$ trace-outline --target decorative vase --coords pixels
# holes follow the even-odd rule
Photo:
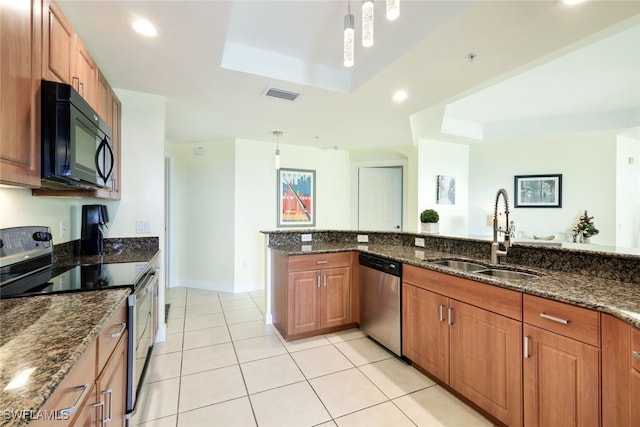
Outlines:
[[[439,223],[421,223],[421,229],[422,233],[429,234],[439,234]]]

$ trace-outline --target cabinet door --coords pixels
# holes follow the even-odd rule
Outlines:
[[[631,353],[629,356],[631,359],[631,367],[629,384],[630,402],[630,425],[635,426],[640,426],[640,330],[631,327]]]
[[[97,390],[95,385],[93,385],[90,392],[90,397],[80,409],[72,423],[72,427],[93,427],[102,426],[101,420],[105,415],[104,403],[102,402],[97,394]]]
[[[0,86],[0,182],[31,187],[40,187],[40,138],[38,126],[40,70],[40,1],[26,2],[17,7],[5,2],[0,2]]]
[[[479,406],[509,426],[522,426],[522,381],[521,377],[522,361],[522,328],[519,322],[483,309],[451,299],[450,340],[450,385]]]
[[[403,333],[402,354],[447,384],[449,380],[449,328],[446,320],[448,299],[438,294],[415,287],[404,283],[402,296],[403,302]]]
[[[288,333],[291,335],[315,330],[321,328],[320,317],[320,304],[319,300],[320,292],[320,270],[306,271],[289,273],[288,284]]]
[[[74,51],[74,40],[75,34],[71,25],[53,0],[43,0],[42,33],[43,42],[42,51],[42,77],[47,80],[70,84],[72,83],[73,72],[72,67]]]
[[[98,114],[109,126],[109,127],[113,127],[112,122],[112,102],[111,98],[112,94],[111,88],[108,82],[103,74],[98,69],[97,88],[97,97],[98,97],[96,110]]]
[[[75,87],[80,94],[95,110],[99,110],[97,93],[98,79],[97,65],[80,39],[76,35],[75,40],[74,68],[73,71],[74,78],[76,78]]]
[[[339,326],[351,322],[351,301],[350,297],[351,293],[350,279],[351,271],[350,267],[342,267],[344,268],[326,269],[320,270],[322,283],[320,301],[322,305],[321,310],[322,321],[321,322],[322,327],[326,327]]]
[[[124,427],[125,423],[126,407],[127,354],[127,344],[128,342],[127,333],[125,332],[104,369],[97,382],[98,398],[104,405],[104,421],[115,427]]]
[[[115,157],[114,168],[112,174],[112,181],[113,187],[110,196],[111,199],[120,200],[121,196],[121,149],[122,145],[121,134],[121,103],[115,93],[111,92],[110,98],[111,104],[111,110],[112,146],[113,153]]]
[[[524,324],[525,349],[529,353],[524,355],[524,420],[526,426],[598,426],[600,422],[600,373],[599,369],[600,359],[600,350],[596,347]]]

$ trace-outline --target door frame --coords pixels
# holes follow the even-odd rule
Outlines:
[[[384,160],[379,160],[357,161],[351,163],[352,187],[351,195],[353,194],[351,205],[351,219],[352,229],[357,230],[358,226],[359,186],[359,168],[386,167],[400,167],[402,170],[402,227],[400,231],[405,231],[408,223],[408,163],[407,159],[392,159]]]

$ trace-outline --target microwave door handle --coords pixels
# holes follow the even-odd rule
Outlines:
[[[104,146],[110,157],[109,169],[104,178],[105,182],[107,181],[113,172],[115,159],[113,152],[113,151],[106,138],[106,136],[103,140]]]
[[[101,154],[104,148],[104,146],[106,142],[106,138],[104,138],[99,144],[95,154],[95,158],[96,170],[100,178],[106,183],[107,178],[105,176],[100,164],[101,156]]]

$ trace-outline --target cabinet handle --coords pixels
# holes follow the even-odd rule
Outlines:
[[[570,321],[544,313],[540,313],[540,317],[542,318],[566,325],[570,323]]]
[[[126,329],[126,323],[121,323],[113,326],[118,326],[120,327],[120,331],[111,335],[110,337],[113,338],[120,338]]]
[[[324,278],[324,286],[326,289],[327,283],[327,276],[325,273]]]
[[[325,260],[323,261],[317,261],[316,263],[317,265],[326,264],[329,262]]]
[[[80,82],[79,77],[72,77],[72,87],[77,88],[78,93],[79,91],[79,86]],[[77,86],[74,86],[74,82],[76,82],[77,80]]]
[[[109,390],[102,391],[102,395],[108,395],[109,397],[108,414],[107,418],[104,419],[104,422],[111,422],[112,420],[112,401],[113,397],[112,394],[113,394],[111,389],[107,389]]]
[[[101,426],[104,427],[105,422],[104,415],[105,415],[104,402],[100,401],[102,402],[98,402],[91,405],[91,407],[95,408],[100,407],[101,410],[100,423]]]
[[[320,275],[318,275],[317,278],[317,287],[320,288]]]
[[[444,317],[444,305],[439,305],[439,321],[442,322],[445,320]]]
[[[79,91],[82,96],[84,97],[84,83],[79,81],[79,89],[82,88],[80,89],[82,89],[81,93],[80,90]]]
[[[453,325],[453,308],[449,307],[451,308],[448,308],[448,325]]]
[[[523,348],[524,358],[526,359],[530,357],[529,352],[529,343],[530,337],[528,336],[524,336]]]
[[[632,351],[633,358],[634,357],[640,359],[640,352],[638,351]]]
[[[83,400],[85,394],[89,388],[88,383],[84,385],[75,387],[73,392],[80,392],[80,393],[75,403],[71,407],[62,409],[58,411],[61,418],[68,418],[68,416],[76,412],[78,408],[77,407],[79,403]]]

